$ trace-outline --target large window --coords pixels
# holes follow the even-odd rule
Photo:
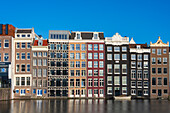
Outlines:
[[[120,47],[114,47],[114,52],[119,52],[120,51]]]
[[[81,53],[81,59],[85,59],[85,53]]]
[[[30,64],[27,64],[27,72],[30,72]]]
[[[156,64],[156,58],[152,58],[152,64]]]
[[[140,54],[138,54],[138,60],[142,60],[142,55]]]
[[[161,49],[157,49],[157,55],[161,55]]]
[[[156,78],[153,77],[152,80],[152,85],[156,85]]]
[[[21,72],[25,72],[25,64],[21,64]]]
[[[98,53],[94,53],[94,59],[98,59]]]
[[[9,46],[9,40],[4,40],[4,48],[8,48]]]
[[[136,55],[134,54],[131,55],[131,60],[136,60]]]
[[[94,44],[94,50],[97,51],[98,49],[98,44]]]
[[[127,54],[122,54],[122,60],[127,60]]]
[[[16,77],[16,86],[19,86],[20,84],[20,77]]]
[[[120,74],[120,65],[118,64],[114,64],[114,74]]]
[[[102,50],[100,51],[104,50],[104,48],[103,44],[99,44],[99,50]]]
[[[131,70],[131,79],[136,79],[136,70]]]
[[[21,43],[21,48],[24,49],[25,49],[25,43]]]
[[[120,77],[118,76],[114,76],[114,85],[120,85]]]
[[[21,53],[21,59],[24,60],[25,60],[25,53]]]
[[[126,52],[127,51],[127,47],[122,47],[122,52]]]
[[[137,70],[137,73],[138,79],[142,79],[142,70]]]
[[[98,87],[98,79],[96,77],[94,80],[94,87]]]
[[[104,86],[104,79],[102,77],[99,82],[101,83],[99,84],[101,88],[102,87]]]
[[[92,53],[88,53],[88,59],[92,59]]]
[[[25,77],[21,77],[21,85],[24,86],[25,86]]]
[[[93,83],[92,79],[88,79],[88,87],[92,87],[92,83]]]
[[[99,59],[104,59],[104,57],[103,53],[99,53]]]
[[[86,47],[85,49],[85,44],[82,44],[81,46],[81,50],[84,51],[85,51]]]
[[[148,58],[148,55],[144,55],[144,60],[148,60],[149,56]]]
[[[88,50],[92,50],[92,44],[88,44]]]
[[[103,61],[99,61],[99,67],[102,68],[104,67],[104,62]]]
[[[108,46],[107,48],[107,52],[112,52],[112,46]]]
[[[16,53],[16,59],[19,60],[20,58],[20,54],[18,53]]]
[[[158,85],[162,85],[162,78],[158,78]]]
[[[142,68],[142,62],[136,62],[138,63],[137,67],[138,65],[138,68]]]
[[[70,59],[74,59],[74,53],[70,53]]]
[[[70,44],[70,50],[74,50],[74,44]]]
[[[107,54],[107,60],[112,60],[112,54]]]
[[[137,62],[133,61],[131,63],[131,68],[136,68],[136,63]]]
[[[76,53],[76,59],[80,59],[80,53]]]
[[[114,54],[114,60],[120,60],[120,54]]]
[[[113,81],[112,80],[112,76],[107,76],[107,85],[112,85]]]
[[[144,62],[144,68],[148,68],[149,67],[148,62]]]
[[[107,64],[107,74],[112,74],[112,64]]]
[[[30,53],[27,53],[27,60],[30,60]]]
[[[155,49],[152,49],[152,54],[155,54],[156,53]]]
[[[86,67],[86,65],[84,61],[81,62],[81,67],[84,68]]]
[[[166,74],[167,74],[167,68],[163,68],[163,73]]]
[[[88,61],[88,68],[92,68],[92,61]]]
[[[126,76],[122,76],[122,85],[127,85],[127,77]]]
[[[156,68],[152,68],[152,74],[156,74]]]
[[[167,64],[167,58],[163,58],[163,64]]]
[[[98,61],[94,61],[94,68],[98,68]]]
[[[9,54],[8,53],[4,53],[4,60],[5,62],[9,61]]]
[[[76,44],[76,50],[79,51],[80,49],[80,44]]]
[[[76,68],[80,68],[80,61],[76,61]]]
[[[158,64],[161,64],[161,58],[157,58]]]
[[[168,81],[167,82],[167,78],[164,78],[164,85],[167,85]]]
[[[158,68],[158,74],[162,74],[162,68]]]
[[[127,74],[127,64],[122,64],[122,74]]]
[[[92,76],[92,70],[88,70],[88,76]]]

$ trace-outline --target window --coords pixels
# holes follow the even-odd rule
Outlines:
[[[162,85],[162,78],[158,78],[158,85]]]
[[[164,89],[164,94],[167,94],[168,93],[167,89]]]
[[[156,78],[153,77],[152,80],[152,85],[156,85]]]
[[[148,55],[144,55],[144,60],[148,60]]]
[[[99,67],[102,68],[104,67],[104,62],[103,61],[99,61]]]
[[[9,54],[8,53],[4,53],[4,59],[5,63],[7,61],[9,61]]]
[[[155,52],[155,49],[152,49],[152,54],[155,54],[156,50]]]
[[[85,49],[85,44],[81,44],[81,50],[84,51],[85,51],[86,47]]]
[[[100,82],[99,85],[101,87],[105,86],[104,85],[104,79],[102,78],[98,81]]]
[[[94,87],[98,87],[98,79],[95,78],[94,81]]]
[[[92,70],[88,70],[88,76],[92,76]]]
[[[136,48],[139,49],[142,47],[139,45],[138,44]]]
[[[88,44],[88,50],[92,50],[92,44]]]
[[[24,86],[25,84],[25,77],[21,77],[21,85]]]
[[[37,75],[37,70],[35,69],[33,69],[33,77],[36,77]]]
[[[77,39],[80,39],[80,33],[77,33]]]
[[[54,44],[51,44],[50,47],[51,50],[54,50]]]
[[[94,59],[98,59],[98,53],[94,53]]]
[[[36,66],[37,64],[37,60],[35,59],[33,59],[33,66]]]
[[[74,53],[70,53],[70,59],[74,59]]]
[[[42,75],[42,69],[38,69],[38,77],[41,77]]]
[[[144,95],[148,95],[148,90],[145,90],[143,91]]]
[[[127,54],[122,54],[122,60],[127,60]]]
[[[80,53],[76,53],[76,59],[80,59]]]
[[[20,43],[17,43],[16,46],[17,49],[21,48],[20,47]]]
[[[25,49],[25,43],[21,43],[21,48],[24,49]]]
[[[33,52],[33,57],[36,57],[37,56],[37,52]]]
[[[16,64],[16,72],[19,72],[19,64]]]
[[[112,87],[107,87],[107,94],[112,94]]]
[[[148,81],[144,81],[144,88],[148,88],[149,84]]]
[[[119,52],[120,51],[120,47],[114,47],[114,52]]]
[[[70,67],[73,68],[74,68],[74,61],[70,61]]]
[[[56,44],[56,50],[61,50],[61,44]],[[67,51],[67,45],[63,45],[63,50],[65,50],[66,49]]]
[[[80,61],[76,61],[76,68],[80,68]]]
[[[107,85],[112,85],[113,80],[112,82],[112,76],[107,76]]]
[[[120,65],[118,64],[114,64],[114,74],[120,74]]]
[[[16,59],[19,60],[20,58],[20,54],[18,53],[16,53]]]
[[[94,61],[94,68],[98,68],[98,61]]]
[[[99,70],[99,76],[104,76],[104,74],[103,70]]]
[[[27,86],[31,85],[30,84],[30,77],[26,77],[27,81]]]
[[[47,59],[43,59],[43,66],[47,66]]]
[[[4,40],[4,48],[8,48],[9,46],[9,40]]]
[[[80,70],[76,70],[76,76],[80,76]]]
[[[156,74],[156,68],[152,68],[152,74]]]
[[[112,64],[107,64],[107,74],[112,74]]]
[[[156,94],[156,89],[152,89],[152,93],[155,94]]]
[[[86,76],[86,70],[81,70],[81,76]]]
[[[136,62],[132,61],[134,62],[131,62],[131,68],[136,68]]]
[[[157,49],[157,55],[161,55],[161,49]]]
[[[25,64],[21,64],[21,72],[25,72]]]
[[[88,68],[92,68],[92,61],[88,61]]]
[[[122,47],[122,52],[126,52],[127,51],[127,47]]]
[[[30,64],[27,64],[27,72],[30,72]]]
[[[162,74],[162,68],[158,68],[158,74]]]
[[[103,44],[99,44],[99,50],[102,50],[100,51],[104,50],[104,48]]]
[[[110,46],[107,47],[107,52],[112,52],[112,47]]]
[[[114,60],[120,60],[120,54],[114,54]]]
[[[81,59],[85,59],[85,53],[81,53]]]
[[[70,87],[74,87],[74,79],[70,79]]]
[[[107,54],[107,60],[112,60],[112,54]]]
[[[114,85],[120,85],[120,77],[118,76],[114,76]]]
[[[47,57],[47,52],[43,52],[43,57]]]
[[[63,50],[67,50],[67,45],[65,44],[61,45],[64,46],[62,48]]]
[[[21,59],[24,60],[25,60],[25,53],[21,53]]]
[[[157,58],[158,62],[158,64],[161,64],[161,58]]]
[[[167,53],[167,49],[163,49],[163,54],[166,54]]]
[[[43,77],[46,77],[47,75],[47,69],[43,69]]]
[[[137,67],[138,65],[138,68],[142,68],[142,62],[136,62],[138,63]]]
[[[98,49],[98,44],[94,44],[94,50],[97,51]]]
[[[136,55],[134,54],[131,55],[131,60],[136,60]]]
[[[122,87],[122,94],[125,94],[126,96],[127,92],[127,87]]]
[[[149,75],[148,70],[144,70],[143,74],[144,72],[143,76],[144,74],[144,79],[148,79],[149,77],[148,73]]]
[[[86,67],[86,65],[84,61],[81,62],[81,67],[84,68]]]
[[[156,64],[156,58],[152,58],[152,64]]]
[[[131,79],[136,79],[136,70],[131,70]]]
[[[167,78],[164,78],[164,85],[168,85],[167,82],[168,84]]]
[[[42,57],[42,52],[38,52],[38,57]]]
[[[148,62],[144,62],[144,68],[148,68],[149,66],[148,67]]]
[[[76,50],[79,51],[80,49],[80,44],[76,44]]]
[[[127,74],[127,64],[122,64],[122,74]]]
[[[138,60],[142,60],[142,55],[140,54],[138,54]]]
[[[103,53],[99,53],[99,59],[104,59],[104,57]]]
[[[167,58],[163,58],[163,64],[167,64]]]
[[[122,85],[127,85],[127,77],[126,76],[122,76]]]
[[[134,88],[136,87],[136,81],[131,81],[131,87]]]
[[[30,60],[30,53],[27,53],[27,60]]]
[[[137,75],[138,79],[142,79],[142,70],[137,70]]]
[[[139,81],[137,83],[138,88],[142,88],[142,83],[143,82]]]
[[[80,79],[76,79],[76,87],[80,87]]]
[[[62,57],[64,58],[68,58],[67,55],[67,53],[62,53]]]
[[[27,43],[27,49],[31,48],[30,47],[30,43]]]
[[[136,90],[135,89],[131,89],[131,95],[136,95]]]
[[[19,86],[20,84],[20,77],[16,77],[16,86]]]
[[[42,66],[42,59],[38,59],[38,66]]]
[[[70,70],[70,76],[74,76],[74,70]]]
[[[167,74],[167,68],[163,68],[163,73],[166,74]]]
[[[88,87],[92,87],[92,79],[88,79]]]
[[[98,76],[98,70],[94,70],[94,76]]]
[[[88,59],[92,59],[92,53],[88,53]]]

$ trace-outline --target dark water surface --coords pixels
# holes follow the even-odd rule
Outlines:
[[[74,100],[20,100],[4,101],[0,101],[0,113],[170,113],[170,101],[164,100],[139,100],[123,101],[103,100],[104,99],[95,100],[89,99],[91,100],[81,100],[78,99]]]

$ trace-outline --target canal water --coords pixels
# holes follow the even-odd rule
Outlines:
[[[91,100],[81,100],[78,99],[74,100],[20,100],[4,101],[0,101],[0,113],[170,113],[170,101],[164,100],[140,100],[122,101],[118,101],[98,99],[94,100],[90,99]]]

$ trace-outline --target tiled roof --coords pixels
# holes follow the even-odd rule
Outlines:
[[[41,46],[48,46],[48,40],[43,40],[43,45]],[[38,46],[38,40],[35,40],[33,46]]]

